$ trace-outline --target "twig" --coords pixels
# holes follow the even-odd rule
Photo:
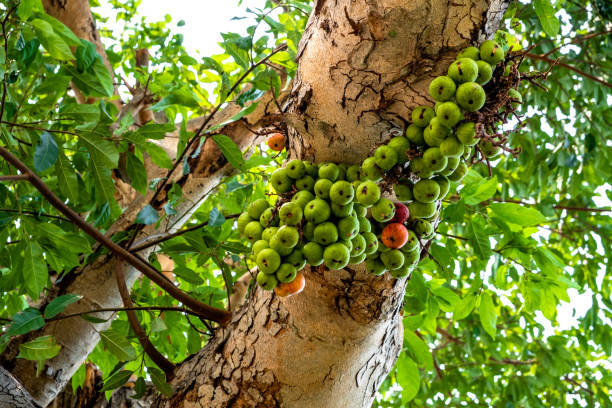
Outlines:
[[[28,180],[29,178],[29,176],[24,174],[19,174],[21,175],[12,175],[0,176],[0,182],[7,181],[19,181]]]
[[[601,32],[597,32],[581,36],[579,36],[575,38],[571,41],[556,47],[544,54],[541,55],[545,57],[546,57],[556,51],[568,45],[579,43],[587,40],[593,38],[603,35],[607,35],[612,33],[612,29],[607,31]]]
[[[79,137],[81,136],[79,134],[74,132],[54,129],[50,129],[39,127],[29,125],[22,123],[18,123],[6,121],[1,121],[2,124],[6,124],[10,126],[23,128],[41,131],[45,131],[50,133],[67,134]]]
[[[139,342],[143,348],[144,352],[148,355],[155,364],[163,370],[166,375],[166,377],[169,381],[174,375],[175,365],[159,352],[155,346],[151,342],[147,334],[144,329],[140,324],[134,310],[128,309],[134,306],[133,305],[126,283],[124,274],[121,268],[116,268],[116,279],[119,292],[126,310],[126,314],[130,325],[134,331]]]
[[[558,65],[575,72],[580,75],[584,77],[588,78],[605,86],[612,89],[612,84],[605,81],[579,69],[573,66],[563,62],[549,58],[543,55],[534,54],[530,53],[525,54],[532,59],[541,60],[551,64],[555,63]]]
[[[172,296],[193,310],[199,312],[202,317],[224,324],[228,322],[231,317],[231,313],[208,305],[192,297],[165,279],[161,273],[125,249],[115,243],[108,237],[92,226],[54,194],[49,188],[31,169],[4,147],[0,146],[0,156],[23,173],[30,176],[30,182],[50,204],[69,219],[79,228],[106,247],[117,256],[141,272]]]
[[[204,222],[185,229],[161,236],[150,241],[145,242],[138,245],[129,249],[129,251],[133,253],[149,248],[158,244],[166,241],[178,236],[185,234],[185,233],[199,229],[208,225],[208,222]],[[234,214],[224,217],[226,219],[231,219],[236,218],[241,214]]]
[[[56,219],[67,222],[72,222],[69,219],[59,216],[42,213],[37,213],[39,212],[21,210],[9,209],[0,208],[0,212],[15,213],[22,215],[27,215],[37,217],[42,217]]]
[[[122,312],[130,310],[137,311],[137,310],[148,311],[170,311],[182,313],[198,317],[199,314],[191,310],[179,307],[150,306],[133,306],[131,307],[103,308],[64,315],[59,315],[49,319],[46,319],[47,322],[82,316],[96,313],[109,312]]]

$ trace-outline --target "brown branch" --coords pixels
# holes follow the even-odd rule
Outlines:
[[[139,342],[143,348],[144,352],[148,355],[155,364],[163,370],[166,375],[166,377],[169,381],[174,375],[175,365],[171,362],[162,354],[156,348],[151,342],[146,332],[139,322],[135,311],[130,309],[133,305],[126,283],[124,274],[121,268],[116,268],[116,279],[119,292],[126,310],[126,314],[130,325],[134,331]]]
[[[199,229],[208,225],[208,222],[204,222],[185,229],[177,231],[173,233],[167,234],[136,246],[129,249],[130,252],[134,253],[149,248],[158,244],[166,241],[178,236],[185,234],[185,233]],[[226,219],[231,219],[236,218],[241,214],[234,214],[224,217]]]
[[[17,123],[6,121],[1,121],[2,124],[6,124],[10,126],[24,128],[33,130],[44,131],[51,133],[66,134],[72,135],[75,136],[79,137],[81,136],[77,133],[69,131],[60,130],[52,129],[48,129],[40,127],[32,126],[22,123]]]
[[[583,71],[573,66],[558,60],[554,60],[543,55],[534,54],[530,53],[526,53],[527,56],[533,59],[544,61],[551,64],[555,64],[561,66],[578,74],[586,78],[588,78],[605,86],[612,89],[612,83],[609,83],[593,75]]]
[[[28,180],[29,178],[29,176],[24,174],[19,174],[21,175],[12,175],[0,176],[0,182],[7,181],[21,181]]]
[[[0,156],[23,173],[30,176],[30,182],[50,204],[69,219],[79,228],[106,247],[117,256],[141,272],[164,290],[170,295],[206,318],[225,325],[231,318],[231,313],[208,305],[190,296],[166,280],[161,273],[125,249],[115,243],[108,237],[86,222],[82,217],[69,207],[51,191],[47,185],[28,167],[20,160],[4,147],[0,146]]]
[[[82,316],[96,313],[109,312],[123,312],[128,310],[139,311],[137,310],[146,311],[170,311],[182,313],[193,316],[200,317],[199,314],[191,310],[185,308],[168,306],[170,307],[158,306],[133,306],[131,307],[103,308],[64,315],[59,315],[49,319],[45,319],[47,322]]]
[[[570,378],[567,374],[563,378],[563,380],[577,387],[582,391],[586,392],[590,395],[592,396],[594,394],[593,391],[586,387],[585,386],[574,379]]]
[[[609,31],[598,32],[576,37],[571,41],[556,47],[542,55],[542,56],[546,57],[551,54],[568,45],[580,43],[589,39],[604,35],[612,34],[612,30],[607,30]]]

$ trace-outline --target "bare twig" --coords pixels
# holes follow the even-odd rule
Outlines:
[[[129,249],[130,252],[134,253],[159,244],[166,241],[178,236],[185,234],[185,233],[199,229],[208,225],[208,222],[204,222],[185,229],[177,231],[176,232],[160,236],[152,240],[147,240],[139,245],[136,246]],[[236,218],[241,214],[233,214],[225,217],[225,219],[231,219]]]
[[[612,88],[612,83],[607,82],[595,76],[566,63],[556,60],[551,59],[544,55],[528,53],[526,54],[529,58],[544,61],[548,63],[556,63],[556,64],[574,72],[584,77],[592,80],[599,83],[608,88]]]
[[[53,321],[82,316],[92,314],[106,312],[122,312],[130,310],[137,311],[137,310],[146,311],[168,311],[177,312],[198,317],[201,315],[191,310],[185,308],[177,307],[151,306],[133,306],[131,307],[105,308],[95,309],[81,312],[63,315],[58,315],[45,321]]]
[[[155,346],[151,342],[147,334],[144,329],[140,324],[136,315],[135,311],[131,309],[133,306],[127,286],[125,281],[125,277],[121,268],[116,268],[116,279],[119,292],[126,310],[126,314],[130,325],[134,331],[139,342],[143,348],[144,352],[148,355],[155,364],[163,370],[168,380],[174,376],[175,365],[159,352]]]
[[[67,222],[72,222],[69,219],[59,216],[42,213],[31,211],[8,209],[0,208],[0,212],[14,213],[22,215],[25,215],[37,217],[42,217],[55,219]]]

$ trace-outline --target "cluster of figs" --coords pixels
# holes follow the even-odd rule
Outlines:
[[[300,292],[306,283],[300,271],[306,266],[324,266],[333,270],[340,270],[351,264],[365,263],[366,270],[375,275],[381,275],[388,271],[393,278],[407,277],[419,262],[424,244],[433,238],[442,200],[449,192],[452,182],[460,182],[468,170],[466,163],[475,145],[490,159],[501,153],[498,147],[477,137],[474,122],[465,120],[465,114],[481,109],[487,97],[482,86],[491,79],[495,66],[505,58],[503,49],[493,41],[484,41],[479,48],[469,47],[461,51],[448,69],[447,75],[435,78],[429,85],[430,96],[436,101],[435,107],[419,106],[412,111],[410,124],[403,135],[394,137],[379,147],[359,165],[326,162],[318,164],[294,159],[272,173],[269,181],[276,193],[274,205],[263,198],[253,201],[237,221],[239,231],[251,244],[252,259],[258,268],[257,282],[264,290],[274,290],[280,297]],[[267,140],[271,150],[281,151],[285,145],[283,134],[274,134]]]

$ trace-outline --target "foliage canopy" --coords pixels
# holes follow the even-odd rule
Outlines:
[[[445,203],[437,239],[431,249],[431,258],[422,262],[409,280],[404,307],[404,349],[395,368],[382,385],[375,407],[395,407],[469,403],[478,406],[610,406],[612,335],[612,285],[610,208],[601,206],[612,199],[611,100],[612,11],[605,1],[536,0],[533,4],[514,1],[507,12],[497,39],[507,45],[535,45],[520,69],[544,71],[557,58],[561,58],[542,88],[532,86],[521,89],[524,101],[519,130],[511,136],[511,145],[522,149],[518,157],[504,156],[492,163],[491,175],[484,164],[473,167],[459,192]],[[169,30],[170,19],[149,24],[137,16],[138,1],[96,3],[94,9],[115,75],[111,77],[94,45],[76,37],[66,26],[44,13],[39,0],[3,3],[3,39],[0,49],[0,78],[3,82],[0,143],[34,170],[56,195],[103,232],[123,213],[115,198],[113,178],[123,171],[133,188],[143,194],[163,181],[146,177],[145,156],[161,168],[172,168],[173,161],[157,142],[178,126],[179,156],[195,133],[187,131],[187,120],[208,114],[219,104],[233,100],[243,107],[241,114],[247,114],[264,91],[280,92],[284,82],[275,67],[283,67],[289,79],[295,75],[297,46],[312,6],[309,1],[266,2],[261,9],[250,10],[244,20],[248,34],[221,33],[223,54],[202,57],[190,54],[182,44],[183,34]],[[35,330],[56,318],[78,295],[59,296],[40,310],[36,301],[107,251],[59,214],[27,181],[0,182],[0,319],[0,350],[12,337]],[[210,136],[238,172],[216,186],[186,226],[205,225],[163,242],[158,251],[174,260],[174,274],[181,289],[212,306],[225,307],[227,283],[247,273],[249,249],[236,232],[234,220],[252,200],[265,197],[269,175],[286,157],[256,145],[247,158],[228,137]],[[151,378],[161,392],[169,392],[162,372],[146,357],[123,312],[119,313],[89,358],[105,375],[108,394],[132,375]],[[154,345],[174,363],[201,349],[210,334],[202,322],[176,311],[138,310],[138,316]],[[116,83],[123,98],[130,95],[123,81],[148,87],[155,100],[151,111],[168,122],[134,126],[131,114],[121,117],[112,101]],[[132,300],[137,306],[159,308],[178,306],[178,301],[160,291],[148,278],[141,278],[132,289]],[[19,357],[42,362],[59,352],[54,339],[41,337],[23,346]],[[179,184],[171,187],[170,200],[160,213],[148,206],[138,215],[137,224],[157,224],[183,198]],[[125,30],[119,38],[110,37],[109,3]],[[150,69],[138,66],[133,50],[149,49]],[[85,96],[97,98],[93,104],[79,104],[69,86],[72,81]],[[262,65],[252,66],[283,44],[288,45]],[[16,170],[3,160],[0,175],[14,175]],[[115,243],[130,242],[129,232],[113,235]],[[73,378],[74,388],[83,382],[83,368]],[[80,316],[94,324],[99,320],[92,314]],[[152,255],[148,261],[161,270],[158,259]],[[180,164],[188,173],[188,160]]]

